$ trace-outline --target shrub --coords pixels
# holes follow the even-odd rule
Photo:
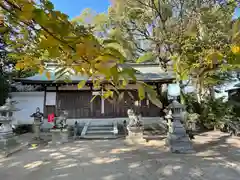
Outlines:
[[[13,128],[13,132],[17,134],[22,134],[26,133],[33,132],[33,126],[30,124],[24,124],[16,126],[16,127],[14,130]]]
[[[187,111],[193,114],[195,113],[199,115],[199,117],[197,120],[195,119],[196,122],[201,125],[207,129],[217,129],[215,128],[221,129],[227,121],[232,120],[235,118],[235,114],[233,111],[233,106],[231,105],[227,102],[223,102],[223,98],[215,99],[212,98],[208,96],[204,98],[205,99],[200,102],[202,103],[198,103],[196,97],[192,94],[188,94],[186,100],[186,105]]]

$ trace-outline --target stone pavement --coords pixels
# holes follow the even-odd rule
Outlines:
[[[139,145],[126,145],[125,140],[104,140],[78,141],[55,147],[46,147],[38,149],[26,149],[7,158],[0,159],[0,180],[91,180],[239,180],[240,174],[240,139],[230,137],[225,134],[216,132],[202,134],[195,139],[194,147],[197,152],[191,155],[173,154],[169,152],[162,146],[164,142],[152,142]]]

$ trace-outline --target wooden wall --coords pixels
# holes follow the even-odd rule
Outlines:
[[[95,96],[93,96],[91,91],[84,90],[86,91],[58,91],[57,94],[56,110],[67,110],[69,114],[69,118],[110,118],[123,117],[127,117],[127,110],[130,108],[134,108],[134,102],[138,100],[138,94],[137,90],[132,90],[124,91],[124,98],[120,101],[116,101],[117,95],[112,99],[104,99],[104,114],[102,114],[101,104],[102,104],[100,96],[97,96],[91,103],[91,99]],[[144,100],[140,102],[141,106],[140,111],[144,117],[159,117],[160,113],[160,109],[154,105],[148,100]],[[127,92],[132,92],[130,93]]]

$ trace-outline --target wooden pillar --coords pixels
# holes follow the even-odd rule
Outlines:
[[[58,114],[59,112],[59,107],[60,109],[59,104],[59,100],[58,102],[59,99],[58,94],[59,88],[56,84],[56,99],[55,110],[55,114]]]
[[[90,102],[90,112],[92,117],[94,117],[94,113],[93,110],[94,112],[93,107],[93,102]],[[88,85],[90,86],[90,90],[92,94],[93,92],[93,84]]]
[[[44,95],[43,108],[43,112],[45,118],[47,116],[46,111],[46,91],[47,89],[45,84],[44,89]]]
[[[102,97],[104,92],[103,87],[101,89],[101,114],[104,114],[105,109],[104,105],[105,107],[105,101],[104,103],[105,99]]]

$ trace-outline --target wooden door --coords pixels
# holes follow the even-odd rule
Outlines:
[[[92,96],[91,92],[87,91],[77,91],[75,92],[71,91],[69,92],[59,92],[57,93],[58,97],[58,109],[68,111],[68,117],[71,118],[87,118],[92,117],[91,104],[91,100]]]

